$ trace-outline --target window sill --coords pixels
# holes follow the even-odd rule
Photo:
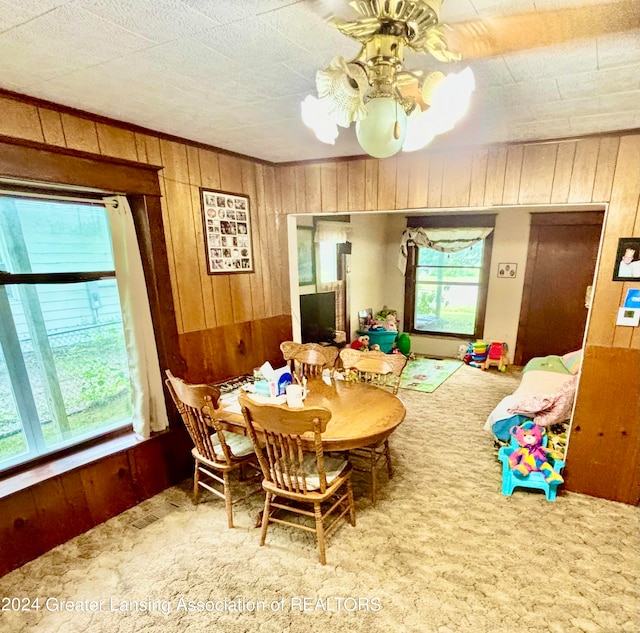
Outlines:
[[[412,336],[416,336],[433,337],[453,339],[464,341],[477,340],[478,338],[477,336],[470,334],[457,334],[441,332],[432,332],[419,330],[410,330],[408,333]]]
[[[9,476],[5,479],[0,481],[0,499],[6,497],[30,487],[101,459],[107,456],[121,452],[149,440],[140,438],[131,429],[120,435],[69,454],[59,457],[54,457],[50,460],[33,466],[19,473]]]

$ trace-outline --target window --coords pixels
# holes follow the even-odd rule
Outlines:
[[[325,284],[334,282],[338,280],[337,261],[337,244],[333,242],[323,241],[319,243],[319,283]]]
[[[465,338],[482,338],[492,240],[492,233],[484,238],[458,250],[447,252],[425,245],[418,246],[409,242],[406,278],[405,329],[418,334],[457,336]],[[430,243],[427,238],[423,242]]]
[[[100,202],[70,203],[57,200],[0,195],[0,471],[15,465],[131,424],[132,414],[132,393],[107,210]]]
[[[335,216],[331,221],[325,220],[314,221],[314,241],[318,246],[318,260],[319,284],[331,284],[340,280],[340,272],[338,268],[339,251],[346,252],[343,245],[347,244],[351,238],[352,230],[348,216]]]

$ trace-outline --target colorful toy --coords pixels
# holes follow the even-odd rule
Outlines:
[[[554,501],[559,485],[564,481],[560,474],[565,465],[565,461],[554,456],[561,456],[560,452],[550,450],[546,448],[548,437],[542,428],[538,426],[531,420],[527,420],[518,427],[511,427],[511,445],[501,447],[498,453],[498,458],[502,465],[502,494],[510,496],[516,487],[542,490],[545,494],[548,501]],[[536,449],[539,447],[543,448],[539,453]],[[540,470],[531,469],[532,466]]]
[[[533,472],[542,472],[546,483],[555,482],[562,483],[563,479],[548,460],[549,456],[555,459],[561,460],[563,456],[559,453],[543,445],[543,438],[546,430],[532,422],[526,422],[519,426],[511,428],[510,433],[516,440],[520,448],[512,452],[508,457],[509,464],[516,476],[526,477]]]
[[[488,344],[482,341],[476,341],[470,345],[471,350],[470,359],[468,363],[471,366],[481,368],[486,360],[488,353]],[[466,360],[463,362],[467,362]]]
[[[380,324],[388,331],[398,331],[398,325],[397,316],[393,313],[389,313],[386,317],[384,322]]]
[[[500,372],[505,372],[508,364],[507,351],[507,344],[502,342],[492,341],[488,349],[487,359],[482,363],[481,368],[485,370],[492,366],[496,366]]]
[[[369,345],[370,337],[367,335],[361,335],[356,340],[351,343],[350,347],[358,350],[365,351],[369,349]]]
[[[408,356],[410,352],[411,345],[411,341],[409,335],[405,332],[403,332],[398,335],[397,342],[397,348],[394,349],[394,351],[398,350],[401,353],[406,356]]]

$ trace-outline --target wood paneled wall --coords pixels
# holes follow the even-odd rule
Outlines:
[[[280,204],[276,187],[276,167],[262,162],[208,149],[194,143],[182,142],[39,101],[0,92],[0,135],[45,143],[56,147],[74,149],[163,167],[159,172],[165,237],[181,352],[185,362],[187,379],[212,381],[247,372],[266,360],[281,362],[281,355],[275,339],[291,338],[290,309],[286,228],[279,214]],[[207,274],[199,192],[200,186],[249,195],[250,200],[255,272],[212,275]]]
[[[150,300],[174,327],[170,347],[160,361],[191,381],[210,381],[246,372],[265,361],[282,362],[278,342],[291,337],[287,263],[286,232],[281,232],[275,185],[275,167],[138,130],[34,100],[0,93],[0,175],[18,177],[15,165],[24,168],[23,151],[28,147],[39,159],[28,163],[47,182],[81,183],[87,171],[77,163],[109,163],[110,174],[115,169],[124,183],[131,167],[149,174],[149,190],[123,188],[118,191],[136,191],[131,206],[153,204],[142,219],[153,222],[144,238],[154,242],[140,244],[154,260],[163,259],[165,281],[167,264],[171,283],[162,284],[174,301],[163,300],[162,293],[150,294]],[[145,442],[126,448],[100,443],[98,453],[74,455],[75,461],[64,473],[48,465],[0,482],[0,575],[185,478],[192,472],[191,443],[173,405],[169,407],[172,429]],[[207,276],[199,199],[199,185],[242,193],[250,195],[256,269],[255,273]],[[92,170],[92,186],[108,188],[113,178],[105,175],[104,184],[100,179],[103,170]],[[155,169],[141,169],[129,162],[103,161],[101,156],[162,167],[157,178]],[[55,161],[56,156],[75,156],[74,168],[64,170],[69,161]],[[166,344],[166,334],[155,320],[158,337]],[[25,477],[29,481],[23,486],[15,483]],[[155,276],[153,266],[144,273]],[[158,185],[163,196],[158,204]],[[142,193],[151,193],[148,201]]]
[[[121,445],[121,438],[93,450],[103,454],[100,459],[54,476],[42,477],[37,474],[27,473],[15,479],[24,477],[28,483],[17,492],[4,497],[4,488],[13,487],[13,482],[0,482],[0,576],[79,534],[179,482],[193,472],[190,456],[191,441],[185,431],[160,434],[145,442],[135,443],[127,448],[113,452],[111,445]]]
[[[181,353],[186,363],[187,379],[212,380],[249,370],[261,359],[280,360],[275,341],[291,336],[287,250],[286,214],[294,213],[328,213],[399,209],[608,202],[601,257],[587,336],[584,373],[600,375],[598,366],[612,353],[618,363],[633,362],[640,347],[640,331],[615,326],[616,311],[627,288],[639,285],[610,281],[619,236],[640,236],[640,134],[630,133],[555,142],[503,145],[451,151],[429,151],[382,160],[367,158],[275,166],[173,139],[31,99],[0,92],[0,134],[162,166],[160,182],[163,195],[163,217]],[[250,195],[256,273],[209,276],[206,272],[198,190],[199,185]],[[633,503],[638,502],[639,474],[623,464],[604,463],[588,457],[600,447],[579,444],[590,440],[572,436],[567,467],[567,488]],[[583,429],[608,423],[606,372],[599,399],[593,397],[592,383],[580,385],[575,420]],[[621,407],[633,415],[640,390],[640,374],[627,384],[629,401]],[[622,477],[634,483],[621,492],[612,484],[593,489],[594,475],[606,482]],[[638,447],[638,416],[625,428],[627,441]],[[614,455],[621,438],[604,434]],[[599,405],[580,406],[585,400]]]
[[[637,366],[640,347],[640,328],[615,326],[617,311],[629,287],[640,287],[640,282],[611,282],[619,237],[640,236],[640,134],[634,132],[554,142],[527,143],[454,151],[428,151],[412,156],[398,156],[380,161],[368,158],[278,166],[277,174],[283,213],[329,213],[333,212],[508,205],[609,203],[586,342],[582,381],[578,393],[573,426],[581,431],[572,434],[567,458],[566,485],[568,489],[636,504],[640,499],[640,476],[638,455],[640,444],[638,405],[640,397],[640,373]],[[611,410],[607,394],[617,390],[616,372],[627,372],[616,410]],[[608,369],[607,363],[615,363],[616,373]],[[612,459],[600,459],[603,453]]]

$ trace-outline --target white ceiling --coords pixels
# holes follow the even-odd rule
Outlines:
[[[293,0],[0,0],[0,87],[262,159],[277,162],[362,154],[352,129],[342,130],[335,146],[321,144],[300,121],[299,103],[308,94],[315,94],[315,73],[339,53],[349,60],[358,53],[359,46],[325,22],[316,2]],[[469,113],[456,129],[435,141],[438,146],[554,138],[640,127],[640,31],[635,31],[469,62],[476,76],[477,87]],[[586,4],[599,4],[598,0],[445,0],[440,18],[451,23],[472,18]],[[410,54],[405,67],[429,69],[441,67],[431,56]],[[456,71],[467,65],[462,62],[447,67]]]

